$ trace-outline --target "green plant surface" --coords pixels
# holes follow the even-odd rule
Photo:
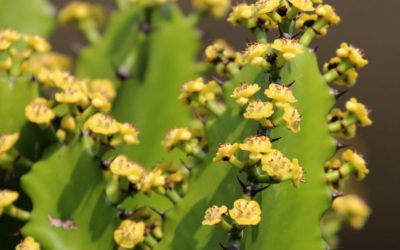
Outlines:
[[[290,182],[274,185],[257,196],[262,208],[262,219],[261,223],[245,234],[244,249],[323,249],[319,226],[319,218],[330,205],[330,196],[323,172],[323,164],[335,153],[335,146],[333,138],[329,135],[326,120],[327,115],[334,102],[334,98],[319,72],[314,54],[307,52],[299,56],[283,70],[282,79],[286,83],[296,79],[293,92],[298,101],[299,108],[304,120],[301,124],[301,132],[296,134],[289,132],[285,127],[272,129],[271,138],[283,137],[278,141],[273,143],[273,147],[283,152],[289,157],[296,157],[306,170],[306,181],[297,191]],[[209,140],[210,152],[204,162],[193,170],[189,185],[191,190],[178,204],[175,210],[167,214],[165,225],[166,231],[162,243],[155,249],[183,249],[190,244],[195,249],[216,249],[219,242],[226,243],[226,233],[220,228],[206,227],[200,226],[205,210],[212,205],[226,205],[231,208],[234,200],[241,196],[241,189],[235,177],[241,174],[230,165],[225,163],[212,164],[211,160],[219,143],[232,142],[241,142],[246,136],[253,135],[257,132],[257,126],[255,122],[246,120],[242,117],[240,108],[229,96],[233,89],[242,81],[257,82],[264,90],[267,83],[267,75],[255,68],[246,68],[230,82],[223,86],[228,109],[221,117],[214,122],[208,124],[206,133]],[[290,239],[281,236],[290,234]]]
[[[104,190],[106,184],[98,163],[85,145],[83,139],[77,139],[67,146],[63,145],[53,145],[46,153],[41,161],[33,165],[32,170],[21,179],[21,186],[33,201],[33,208],[31,219],[22,229],[23,234],[32,236],[39,241],[44,249],[112,249],[114,245],[113,232],[119,221],[116,211],[106,198]],[[48,216],[59,219],[64,222],[70,218],[77,227],[77,230],[67,230],[61,227],[52,226]]]
[[[10,28],[14,29],[19,32],[23,33],[40,35],[45,37],[49,36],[55,25],[54,13],[54,9],[52,5],[46,0],[28,0],[30,1],[22,0],[0,0],[0,28]],[[26,7],[28,3],[29,7]]]

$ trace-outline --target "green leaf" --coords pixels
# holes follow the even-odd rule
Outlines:
[[[84,141],[78,139],[69,145],[55,145],[48,150],[42,160],[34,165],[29,173],[23,176],[21,183],[24,190],[31,197],[33,204],[33,209],[31,218],[22,230],[23,234],[33,236],[41,245],[45,249],[112,249],[114,245],[113,233],[119,222],[116,211],[107,200],[105,193],[105,180],[97,162],[90,151],[86,147]],[[48,216],[65,221],[69,219],[79,228],[76,230],[67,230],[63,228],[52,226]]]
[[[47,37],[49,36],[55,25],[54,14],[54,9],[52,5],[46,0],[0,0],[0,28],[11,28],[17,30],[18,32],[30,34],[30,35],[35,34]]]
[[[308,51],[304,54],[299,56],[283,70],[283,82],[288,83],[296,79],[293,91],[304,119],[301,125],[301,132],[296,134],[290,132],[284,127],[272,129],[271,138],[283,137],[278,141],[273,143],[273,147],[282,151],[290,158],[298,158],[300,163],[306,170],[306,182],[297,190],[289,183],[283,183],[274,185],[256,197],[262,208],[262,219],[259,225],[247,228],[242,246],[243,249],[294,249],[323,249],[319,225],[319,219],[330,204],[330,196],[324,175],[323,164],[335,153],[335,146],[333,138],[329,135],[326,120],[327,115],[334,102],[334,98],[319,72],[314,54]],[[156,249],[184,249],[189,245],[194,249],[217,249],[219,242],[227,244],[228,235],[220,228],[201,226],[205,210],[212,205],[225,205],[232,208],[233,201],[241,197],[242,191],[235,178],[241,174],[227,163],[212,164],[212,159],[218,143],[233,142],[241,142],[247,135],[253,135],[257,133],[257,127],[256,123],[242,119],[242,112],[229,96],[233,88],[241,81],[258,82],[262,88],[261,93],[267,86],[267,76],[258,69],[250,68],[245,68],[235,79],[226,85],[224,91],[228,109],[219,119],[208,125],[207,135],[210,147],[210,153],[202,164],[196,167],[190,180],[190,191],[178,204],[175,210],[168,214],[164,226],[166,230],[165,236],[160,244]]]

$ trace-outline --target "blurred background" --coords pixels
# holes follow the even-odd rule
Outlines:
[[[400,188],[400,166],[398,159],[400,136],[400,124],[399,99],[398,94],[400,90],[399,60],[400,52],[400,17],[397,13],[400,9],[400,1],[394,0],[377,1],[373,0],[354,0],[330,1],[323,1],[334,6],[342,20],[339,24],[330,28],[326,37],[315,40],[312,46],[318,48],[317,54],[321,65],[335,55],[335,51],[343,40],[365,50],[366,57],[369,61],[369,65],[361,70],[358,82],[350,91],[340,98],[337,106],[343,108],[345,101],[354,96],[360,101],[367,104],[372,111],[371,116],[374,122],[373,126],[358,129],[356,140],[350,142],[353,148],[358,149],[360,153],[364,154],[371,172],[369,176],[361,183],[350,184],[349,189],[359,194],[366,199],[373,210],[372,214],[365,228],[360,231],[344,230],[341,234],[341,245],[346,249],[400,249],[397,237],[400,233],[399,196],[397,192]],[[242,50],[246,42],[253,40],[251,34],[242,27],[233,27],[223,20],[216,20],[210,17],[201,23],[199,30],[203,37],[204,47],[218,38],[223,38],[238,50]],[[85,40],[75,28],[64,27],[57,30],[50,39],[55,51],[68,54],[74,57],[74,52],[78,48],[85,45]],[[186,13],[190,11],[191,5],[190,0],[180,0],[179,3]],[[109,13],[114,8],[113,1],[105,0],[92,1],[104,3]],[[60,7],[70,1],[53,0],[54,4]]]

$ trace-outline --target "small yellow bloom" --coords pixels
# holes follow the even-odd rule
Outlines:
[[[164,162],[166,161],[162,161],[158,163],[157,163],[154,169],[154,170],[158,170],[159,169],[163,171],[164,172],[174,172],[178,171],[178,169],[177,165],[174,161]]]
[[[10,48],[12,44],[12,43],[5,39],[4,36],[0,36],[0,51],[6,50]]]
[[[96,93],[91,95],[91,102],[92,106],[102,112],[106,112],[110,111],[111,107],[111,104],[106,97],[105,97],[99,93]]]
[[[19,134],[17,133],[13,133],[15,134],[4,134],[0,136],[0,155],[1,155],[8,152],[15,144],[18,140],[19,138]]]
[[[341,165],[341,161],[337,158],[332,158],[332,159],[326,162],[324,166],[326,170],[327,169],[336,169],[340,168],[342,164]]]
[[[220,144],[219,147],[216,151],[216,155],[213,159],[213,162],[218,162],[222,160],[225,161],[229,161],[230,157],[235,154],[235,153],[239,147],[239,144],[237,143],[232,144],[228,143],[224,144]]]
[[[354,86],[358,77],[358,74],[355,68],[353,68],[353,67],[349,69],[344,73],[343,80],[342,77],[339,77],[339,79],[334,81],[334,83],[339,85],[343,85],[347,87],[351,87]]]
[[[348,139],[354,138],[356,131],[356,124],[352,124],[352,125],[346,127],[342,126],[342,128],[340,131],[333,134],[335,136],[342,137]],[[340,121],[347,117],[348,116],[348,112],[343,113],[340,109],[336,108],[331,111],[331,112],[328,116],[328,122],[330,123],[336,121]]]
[[[183,105],[187,105],[190,104],[190,98],[192,94],[201,92],[204,88],[205,86],[204,81],[202,77],[200,77],[195,80],[190,81],[186,82],[180,86],[180,88],[182,92],[179,96],[178,99],[181,100],[181,101]]]
[[[298,109],[299,108],[295,108],[289,104],[285,104],[287,105],[284,105],[284,111],[283,118],[286,122],[286,125],[288,129],[295,133],[299,132],[300,130],[300,122],[302,121],[302,117],[299,112]]]
[[[323,18],[327,20],[329,23],[330,24],[336,24],[340,22],[340,18],[335,11],[335,9],[331,6],[327,4],[323,5],[319,5],[315,11],[318,16]]]
[[[292,175],[292,180],[293,184],[297,189],[300,187],[300,183],[303,182],[304,182],[304,172],[302,167],[300,165],[299,167],[298,159],[294,158],[292,161],[291,167]]]
[[[50,51],[51,47],[47,40],[40,36],[36,35],[32,36],[24,36],[24,40],[28,43],[26,44],[33,49],[38,53],[44,53]]]
[[[340,47],[340,48],[336,50],[336,53],[338,57],[348,59],[353,63],[356,68],[361,68],[368,64],[367,60],[363,58],[364,56],[363,50],[362,50],[351,45],[350,46],[346,43],[343,42]]]
[[[30,236],[29,236],[25,238],[23,242],[22,242],[16,246],[15,250],[40,250],[40,244],[36,242],[34,238]]]
[[[100,26],[104,20],[104,13],[103,8],[99,5],[90,4],[85,2],[71,2],[60,11],[58,15],[58,19],[62,24],[66,24],[79,21],[86,20],[92,20],[96,26]]]
[[[58,129],[56,133],[56,135],[60,141],[64,141],[65,140],[67,135],[65,130],[63,129]]]
[[[0,29],[0,37],[2,37],[9,42],[13,42],[20,39],[21,37],[21,35],[17,32],[14,30],[7,28],[5,29]]]
[[[105,97],[110,101],[111,101],[115,98],[116,94],[116,92],[113,84],[110,80],[104,79],[95,79],[97,80],[93,80],[90,84],[90,90],[93,94],[98,93],[104,96]]]
[[[253,4],[249,5],[245,3],[240,3],[232,8],[232,11],[227,19],[227,21],[232,23],[234,25],[239,25],[241,20],[246,20],[252,18],[254,15],[255,5]]]
[[[101,113],[97,113],[93,115],[85,122],[84,126],[84,130],[85,130],[89,129],[95,133],[106,135],[111,135],[118,132],[119,130],[118,126],[118,122],[115,120],[109,115]]]
[[[145,171],[142,178],[139,181],[136,185],[138,190],[143,193],[149,193],[151,188],[154,187],[163,186],[165,183],[165,178],[162,174],[162,170],[160,169],[156,169],[158,170],[150,171]],[[132,176],[128,176],[128,178],[132,183]]]
[[[210,11],[215,17],[220,18],[224,16],[228,10],[230,6],[230,0],[192,0],[192,3],[195,9],[197,9],[201,11]]]
[[[362,229],[365,224],[371,212],[370,208],[362,199],[355,195],[344,195],[346,196],[339,197],[333,201],[332,207],[334,211],[335,211],[342,216],[346,218],[349,218],[349,222],[351,226],[355,229]]]
[[[291,163],[289,159],[285,157],[283,153],[278,150],[273,149],[273,150],[266,155],[263,156],[261,161],[262,163],[262,170],[266,171],[270,177],[271,176],[272,176],[280,178],[287,174],[290,171],[291,167]]]
[[[250,83],[243,82],[240,87],[235,88],[234,92],[231,95],[231,97],[237,99],[236,102],[241,106],[243,106],[248,103],[249,99],[250,98],[257,92],[261,89],[259,85],[256,83],[252,84]]]
[[[244,143],[239,145],[240,150],[248,151],[250,153],[249,157],[252,161],[256,162],[260,160],[262,156],[262,153],[267,153],[271,151],[271,143],[268,137],[266,136],[262,136],[256,135],[258,136],[252,136],[247,138]]]
[[[187,181],[188,177],[188,173],[183,173],[183,172],[179,170],[169,176],[169,178],[172,182],[177,183],[181,183]]]
[[[313,11],[314,9],[313,5],[313,1],[311,0],[289,0],[290,3],[296,8],[300,11]]]
[[[368,126],[372,124],[372,121],[370,120],[368,116],[369,112],[364,105],[358,102],[357,102],[356,98],[352,98],[347,102],[346,103],[346,108],[348,112],[354,114],[358,119],[361,126]]]
[[[55,114],[53,110],[49,108],[50,103],[45,99],[43,98],[38,98],[31,101],[31,102],[25,109],[25,114],[28,120],[34,123],[43,124],[49,124],[51,120],[55,119]]]
[[[60,124],[62,128],[68,131],[74,131],[76,127],[76,125],[75,118],[72,116],[68,115],[68,116],[63,117]]]
[[[11,69],[13,62],[12,58],[13,57],[9,56],[4,60],[1,60],[0,63],[0,71],[7,72],[9,72]],[[0,39],[0,45],[1,43],[1,37]],[[1,44],[0,46],[0,51],[1,49]]]
[[[235,50],[227,44],[224,40],[220,39],[217,39],[213,44],[208,46],[205,51],[206,61],[209,63],[213,64],[217,63],[221,60],[230,59],[234,59],[236,54]]]
[[[204,100],[210,101],[211,100],[215,100],[217,97],[222,95],[222,89],[221,87],[216,81],[212,80],[208,82],[201,91],[200,94]]]
[[[298,40],[293,39],[279,38],[280,39],[275,39],[272,48],[278,51],[282,52],[282,55],[286,61],[291,61],[295,58],[297,54],[303,54],[304,52],[301,45],[298,41]]]
[[[175,128],[171,130],[166,133],[165,138],[161,143],[165,150],[168,152],[172,150],[174,146],[180,142],[188,141],[193,137],[187,128]]]
[[[59,70],[57,69],[52,72],[49,77],[50,77],[51,81],[53,81],[54,85],[59,88],[63,90],[65,90],[71,88],[75,88],[77,87],[77,83],[76,85],[77,79],[73,76],[68,73],[69,72]]]
[[[344,162],[348,162],[352,164],[352,166],[356,169],[357,173],[357,179],[360,180],[364,179],[369,172],[369,171],[366,166],[366,162],[361,155],[349,149],[342,153],[342,159]]]
[[[261,213],[260,207],[258,203],[256,201],[252,200],[249,201],[244,199],[239,199],[234,202],[234,208],[228,211],[231,218],[235,220],[235,222],[239,224],[240,225],[254,225],[258,224],[261,219],[260,215]]]
[[[257,16],[258,16],[274,12],[279,6],[281,1],[279,0],[258,0],[255,4],[257,12]]]
[[[11,205],[17,200],[19,196],[18,192],[12,191],[13,190],[3,189],[5,190],[0,190],[0,216],[1,216],[5,208],[6,208]]]
[[[279,108],[283,109],[286,103],[292,103],[297,102],[296,98],[293,95],[291,88],[282,85],[271,83],[268,89],[266,89],[264,93],[267,97],[272,99],[276,101],[275,105]]]
[[[144,240],[145,226],[146,225],[142,222],[136,222],[128,219],[123,221],[120,225],[117,230],[114,231],[114,238],[116,242],[120,247],[130,249],[136,246],[136,245]]]
[[[270,47],[270,45],[257,42],[255,43],[246,45],[247,47],[243,54],[243,60],[242,65],[252,64],[252,65],[256,66],[260,66],[262,62],[264,59],[263,57],[266,52]]]
[[[269,102],[263,102],[259,99],[255,101],[250,102],[246,109],[246,113],[244,113],[244,117],[248,119],[253,119],[257,121],[270,117],[274,112],[273,108],[273,104]]]
[[[125,176],[134,175],[139,177],[140,178],[142,177],[144,173],[144,169],[143,168],[140,164],[130,161],[127,157],[123,155],[119,155],[114,159],[110,165],[110,169],[113,174],[120,176]]]
[[[119,123],[118,125],[120,134],[122,135],[124,143],[129,144],[139,144],[138,136],[140,132],[135,128],[134,128],[132,124],[128,123]]]
[[[202,225],[209,225],[211,226],[220,224],[222,222],[224,215],[225,217],[227,212],[227,208],[228,207],[224,206],[219,207],[215,205],[206,210],[205,214],[204,219],[202,222]]]
[[[85,100],[86,96],[84,94],[78,86],[74,86],[66,89],[64,89],[60,92],[55,94],[55,97],[56,101],[60,103],[75,104],[79,103]]]
[[[311,15],[303,13],[299,18],[298,17],[295,23],[297,29],[302,30],[306,29],[307,28],[312,26],[318,18],[318,15],[314,14],[311,14]]]
[[[57,69],[62,70],[70,70],[71,66],[71,60],[68,56],[60,54],[53,52],[47,52],[49,53],[44,53],[37,56],[33,58],[32,59],[29,66],[29,70],[34,74],[38,74],[41,70],[53,70]]]

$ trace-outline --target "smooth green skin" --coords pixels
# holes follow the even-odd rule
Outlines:
[[[290,159],[298,157],[300,164],[306,168],[306,183],[302,184],[299,190],[295,189],[291,182],[276,184],[256,196],[262,208],[262,219],[259,225],[246,230],[245,238],[242,242],[242,249],[271,249],[275,250],[324,249],[319,226],[319,219],[330,205],[331,199],[324,175],[323,165],[335,152],[334,138],[329,135],[326,118],[330,109],[334,103],[334,98],[319,72],[315,56],[307,50],[304,55],[300,55],[283,70],[282,79],[285,84],[295,80],[293,91],[304,119],[301,125],[301,132],[294,134],[284,127],[272,129],[271,138],[283,137],[278,141],[273,143],[273,147],[285,153]],[[262,94],[267,84],[267,76],[255,68],[246,68],[231,82],[225,85],[225,91],[228,110],[218,119],[214,123],[208,124],[207,137],[210,141],[210,153],[202,164],[196,167],[190,180],[190,187],[189,192],[173,211],[167,215],[164,226],[166,235],[156,249],[164,250],[169,249],[186,249],[190,245],[192,249],[217,249],[219,242],[228,245],[226,233],[220,228],[201,225],[205,210],[212,205],[225,205],[232,209],[233,201],[241,197],[241,190],[235,176],[245,177],[227,163],[219,163],[215,164],[211,162],[218,143],[235,142],[241,142],[246,136],[256,134],[257,126],[254,122],[245,120],[242,116],[237,104],[234,104],[229,95],[234,87],[241,81],[258,82],[262,88]]]
[[[82,139],[78,138],[69,145],[54,145],[48,149],[42,160],[35,164],[29,173],[23,176],[21,180],[22,187],[32,200],[33,204],[32,217],[22,229],[22,234],[33,236],[41,245],[42,249],[113,249],[114,245],[113,232],[120,222],[116,210],[108,201],[105,194],[105,188],[106,182],[98,163]],[[59,218],[63,220],[72,219],[79,228],[78,230],[68,230],[51,226],[48,218],[48,214],[55,218]]]
[[[24,33],[31,35],[35,34],[47,37],[49,36],[54,27],[55,22],[54,15],[55,12],[53,6],[46,0],[0,0],[0,28],[10,28],[14,29],[19,32]]]

